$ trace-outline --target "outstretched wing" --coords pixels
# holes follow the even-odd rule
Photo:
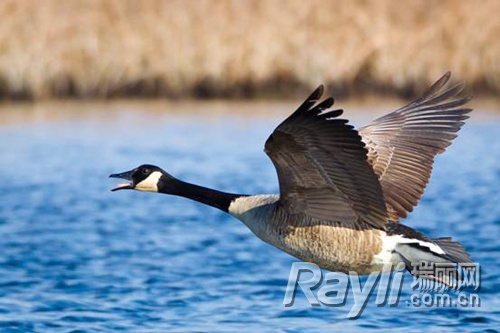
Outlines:
[[[456,97],[463,90],[464,84],[458,84],[448,89],[444,88],[450,77],[449,71],[429,88],[420,98],[405,106],[372,122],[359,130],[362,139],[368,149],[368,160],[378,177],[381,184],[390,218],[396,221],[405,217],[417,204],[429,180],[435,155],[443,152],[457,135],[456,133],[461,127],[471,109],[463,107],[472,97]]]
[[[319,86],[297,110],[277,127],[265,143],[265,151],[271,159],[277,171],[280,188],[280,202],[289,213],[294,214],[303,213],[314,218],[329,221],[337,221],[353,227],[368,227],[383,228],[387,220],[386,209],[380,184],[372,168],[367,161],[367,151],[357,131],[345,120],[336,118],[342,114],[343,110],[328,110],[333,104],[333,99],[329,98],[315,106],[323,91],[323,86]]]

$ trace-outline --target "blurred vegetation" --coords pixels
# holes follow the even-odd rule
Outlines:
[[[395,94],[410,96],[435,80],[447,70],[451,70],[456,80],[466,80],[476,94],[498,94],[500,90],[500,1],[496,0],[413,0],[342,1],[298,0],[171,0],[167,1],[83,0],[4,0],[0,4],[0,97],[39,99],[59,97],[104,98],[120,96],[221,97],[285,96],[325,83],[342,95],[367,92]]]

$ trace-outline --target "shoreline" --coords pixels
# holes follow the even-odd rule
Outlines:
[[[0,102],[0,127],[23,123],[69,121],[84,118],[90,118],[100,122],[112,124],[117,118],[126,115],[150,121],[161,118],[178,118],[193,117],[205,119],[215,119],[221,117],[266,118],[280,119],[290,114],[301,103],[301,99],[273,100],[210,100],[206,101],[194,100],[177,101],[156,99],[132,99],[94,100],[57,99],[33,102]],[[400,107],[407,103],[407,100],[369,98],[371,99],[337,99],[334,107],[344,109],[344,117],[355,121],[360,120],[374,119]],[[469,121],[474,122],[500,121],[500,101],[496,99],[483,99],[471,102],[471,106],[474,110]]]

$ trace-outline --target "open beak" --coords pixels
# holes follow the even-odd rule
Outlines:
[[[118,183],[111,191],[115,191],[125,189],[134,189],[134,185],[132,181],[132,175],[134,170],[116,174],[112,174],[108,177],[112,178],[116,178],[123,179],[127,180],[127,182]]]

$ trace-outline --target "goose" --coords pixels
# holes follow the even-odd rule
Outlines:
[[[223,192],[182,181],[155,165],[144,164],[130,171],[109,175],[126,181],[117,185],[112,191],[129,189],[181,196],[219,209],[242,221],[258,238],[301,260],[314,263],[328,271],[363,274],[381,271],[385,264],[395,266],[401,263],[411,272],[411,266],[422,261],[457,264],[472,263],[470,256],[460,244],[449,237],[432,239],[412,228],[400,223],[417,204],[429,180],[435,156],[445,151],[473,109],[463,107],[472,97],[458,97],[464,87],[464,82],[447,88],[450,77],[449,71],[423,93],[421,97],[357,130],[344,119],[340,118],[344,110],[332,108],[335,100],[331,97],[320,101],[324,88],[320,86],[286,119],[274,130],[265,143],[265,152],[270,158],[277,172],[279,184],[279,194],[248,195]],[[446,283],[445,279],[431,274],[423,277]]]

